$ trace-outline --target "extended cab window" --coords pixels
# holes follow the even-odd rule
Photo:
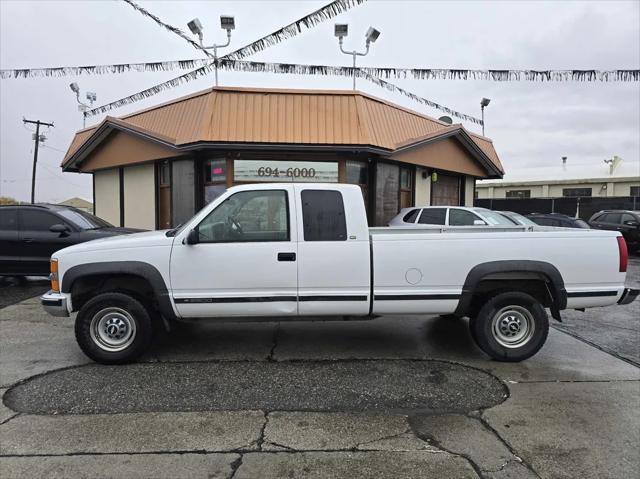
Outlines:
[[[213,210],[197,227],[200,242],[250,242],[273,241],[289,241],[289,226],[287,192],[280,190],[264,190],[260,191],[248,191],[235,193]]]
[[[444,225],[446,217],[446,208],[426,208],[422,210],[422,213],[419,219],[419,223],[423,224]]]
[[[346,221],[343,201],[341,193],[337,191],[325,190],[305,190],[301,191],[304,241],[345,241],[347,237]]]

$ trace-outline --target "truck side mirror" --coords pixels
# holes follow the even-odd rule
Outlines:
[[[70,229],[67,225],[63,224],[55,224],[50,226],[49,230],[52,232],[61,234],[61,236],[67,236],[70,230]]]
[[[190,230],[186,238],[186,244],[193,245],[199,243],[199,233],[197,229],[194,229]]]

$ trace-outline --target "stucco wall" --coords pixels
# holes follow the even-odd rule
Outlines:
[[[428,174],[426,178],[423,178],[423,173],[427,173],[427,169],[419,168],[418,166],[416,173],[415,198],[415,206],[430,206],[430,196],[431,180]]]
[[[107,221],[116,226],[120,226],[120,191],[119,168],[104,170],[94,172],[95,215]]]
[[[134,166],[124,168],[124,226],[129,227],[147,229],[151,230],[155,229],[155,220],[156,216],[155,207],[155,177],[153,164],[147,164]]]

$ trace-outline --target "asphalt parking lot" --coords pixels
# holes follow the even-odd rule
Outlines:
[[[391,317],[367,322],[202,324],[159,336],[149,354],[138,364],[119,367],[98,366],[86,359],[75,344],[72,319],[50,317],[43,312],[34,296],[46,283],[16,284],[0,282],[0,395],[0,469],[2,477],[98,477],[319,478],[330,477],[395,478],[433,477],[462,478],[635,478],[640,467],[640,313],[640,304],[564,313],[564,323],[555,323],[545,347],[532,359],[515,365],[491,361],[473,345],[465,320],[455,321],[432,317]],[[640,258],[632,258],[627,284],[640,286]]]

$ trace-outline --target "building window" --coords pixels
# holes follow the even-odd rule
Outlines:
[[[640,197],[640,186],[631,186],[630,189],[630,196],[639,197]]]
[[[505,194],[506,198],[530,198],[531,196],[531,190],[507,190]]]
[[[376,166],[375,202],[374,221],[374,225],[386,225],[399,211],[399,194],[400,168],[394,164],[380,162]]]
[[[368,206],[368,163],[360,161],[347,160],[345,163],[346,183],[359,185],[361,189],[366,209]]]
[[[338,182],[338,162],[330,162],[289,160],[239,160],[234,160],[234,166],[233,170],[234,178],[234,183],[279,182]]]
[[[159,187],[165,187],[170,186],[170,162],[164,162],[159,165]]]
[[[204,162],[204,194],[205,204],[210,203],[223,193],[226,189],[227,165],[227,159],[211,159]]]
[[[400,209],[412,206],[413,202],[413,170],[406,168],[400,168]]]
[[[592,188],[563,188],[563,197],[592,197]]]

